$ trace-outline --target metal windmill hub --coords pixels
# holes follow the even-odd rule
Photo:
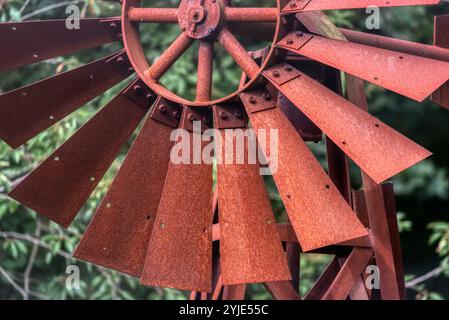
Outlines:
[[[268,61],[274,50],[278,39],[281,16],[281,5],[279,0],[276,2],[276,6],[251,8],[233,7],[227,0],[182,0],[178,8],[164,8],[142,7],[142,0],[123,0],[122,25],[123,39],[129,59],[134,69],[139,76],[153,91],[167,99],[183,105],[205,107],[230,101],[257,81],[266,67],[265,63],[260,64],[256,62],[250,52],[245,49],[236,36],[240,34],[242,30],[250,30],[253,34],[247,35],[248,39],[257,39],[257,32],[254,23],[264,23],[272,26],[273,41],[263,61]],[[193,102],[177,95],[164,87],[160,80],[191,46],[195,41],[199,41],[197,66],[197,81],[196,96]],[[221,45],[232,58],[236,64],[249,79],[231,94],[213,100],[213,72],[214,50],[215,45]],[[178,23],[180,28],[180,34],[170,46],[154,61],[147,61],[140,41],[139,26],[143,23]]]
[[[181,30],[187,34],[190,38],[199,39],[209,37],[216,32],[219,27],[224,21],[224,17],[223,10],[224,6],[220,0],[185,0],[180,3],[178,14],[178,20]]]

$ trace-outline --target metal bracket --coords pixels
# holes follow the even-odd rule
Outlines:
[[[187,130],[193,132],[195,127],[193,126],[195,122],[200,121],[201,123],[201,133],[210,128],[211,128],[212,120],[211,112],[210,108],[204,108],[184,106],[184,110],[182,118],[180,122],[180,126],[179,127]]]
[[[313,37],[313,35],[305,33],[301,31],[298,31],[290,33],[278,42],[277,45],[279,47],[288,49],[299,50],[310,41]]]
[[[297,12],[301,10],[304,10],[307,5],[312,1],[310,0],[292,0],[288,2],[287,5],[282,8],[281,13],[284,13]]]
[[[142,80],[139,79],[134,81],[125,89],[123,93],[126,97],[137,105],[143,108],[150,108],[153,104],[157,97],[157,95],[150,89],[146,85]]]
[[[263,111],[276,108],[276,100],[268,91],[264,90],[253,90],[255,91],[250,91],[240,94],[241,99],[248,113],[254,113]]]
[[[243,108],[240,104],[234,103],[222,105],[217,105],[213,106],[214,118],[214,123],[216,129],[222,129],[245,128],[247,120],[245,112]]]
[[[182,112],[182,108],[181,106],[170,101],[162,97],[159,97],[156,102],[155,105],[150,114],[150,118],[166,125],[173,128],[177,128],[178,127]]]
[[[290,65],[286,63],[281,63],[270,68],[263,72],[264,76],[274,84],[280,86],[288,82],[302,76],[301,72]]]

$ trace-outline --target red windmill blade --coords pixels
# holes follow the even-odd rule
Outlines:
[[[64,19],[60,20],[0,23],[0,37],[2,40],[2,49],[0,53],[0,72],[16,68],[78,51],[84,49],[92,48],[100,45],[119,40],[120,32],[120,18],[101,19],[80,19],[80,28],[74,29],[68,28]]]
[[[46,160],[26,177],[9,193],[10,197],[22,203],[43,215],[64,226],[68,227],[117,156],[124,143],[128,140],[147,112],[147,97],[143,98],[141,105],[136,103],[137,99],[133,99],[138,81],[137,80],[119,94],[105,107],[101,110]]]
[[[429,5],[438,4],[441,0],[392,0],[388,1],[382,0],[290,0],[282,9],[282,13],[293,13],[307,11],[339,10],[346,9],[368,8],[369,6],[384,7],[411,6],[412,5]]]
[[[152,233],[170,159],[170,153],[173,143],[170,139],[172,128],[177,127],[181,110],[177,105],[160,98],[145,123],[141,131],[132,146],[121,168],[74,253],[74,257],[139,277],[142,273],[148,245]]]
[[[371,296],[359,286],[356,293],[351,291],[361,280],[361,273],[374,257],[382,272],[382,297],[401,298],[400,260],[391,191],[378,184],[429,156],[429,152],[362,110],[356,104],[363,100],[363,86],[358,77],[420,101],[432,94],[435,101],[448,107],[449,52],[444,37],[447,17],[437,18],[435,47],[336,28],[329,21],[312,19],[321,10],[362,8],[372,4],[381,7],[438,4],[435,0],[398,0],[384,1],[278,0],[275,7],[235,7],[227,0],[181,0],[178,8],[142,8],[142,0],[122,0],[122,17],[81,20],[80,29],[69,30],[64,20],[0,23],[0,40],[6,44],[0,53],[0,72],[112,42],[123,42],[124,50],[81,67],[0,95],[0,139],[17,148],[136,71],[138,77],[10,192],[12,198],[67,228],[140,123],[145,119],[143,126],[75,252],[75,257],[139,277],[143,285],[162,286],[201,292],[201,297],[243,298],[247,283],[262,282],[275,299],[299,299],[297,266],[300,252],[335,254],[336,258],[311,292],[310,297],[340,299]],[[202,130],[214,127],[220,130],[253,128],[278,130],[279,165],[273,176],[289,218],[287,224],[277,224],[256,164],[217,164],[217,207],[212,206],[213,164],[202,160],[191,148],[186,154],[192,162],[172,161],[180,141],[171,141],[173,131],[190,142],[200,141],[200,152],[210,147],[193,125],[196,121],[202,123]],[[192,101],[174,94],[159,81],[195,42],[199,41],[196,95]],[[179,23],[180,31],[176,40],[151,64],[146,58],[139,27],[143,23]],[[221,46],[242,71],[243,77],[239,87],[229,95],[215,98],[213,81],[215,46]],[[350,196],[349,157],[363,170],[365,192],[353,202]],[[319,142],[323,132],[328,139],[329,173],[323,169],[303,140]],[[348,73],[349,102],[328,81],[330,76],[338,79],[339,70]],[[236,35],[272,41],[272,45],[249,53]],[[264,150],[267,160],[274,150]]]
[[[0,95],[0,111],[2,115],[0,119],[0,138],[14,148],[18,147],[45,130],[77,109],[124,79],[133,72],[125,53],[121,52],[103,58],[81,67]]]

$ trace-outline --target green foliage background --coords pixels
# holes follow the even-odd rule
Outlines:
[[[0,141],[0,299],[185,299],[187,293],[168,289],[146,288],[139,285],[137,280],[125,275],[72,259],[70,255],[126,154],[126,148],[106,175],[71,227],[65,230],[12,201],[5,195],[14,183],[33,168],[71,135],[122,88],[123,83],[108,91],[17,150],[12,150]],[[372,113],[402,133],[434,152],[434,156],[394,178],[398,205],[405,270],[409,281],[431,272],[427,280],[417,283],[409,282],[407,293],[409,299],[449,299],[449,193],[448,170],[449,112],[430,103],[419,104],[377,87],[368,85],[367,89]],[[68,3],[76,3],[85,17],[119,15],[119,7],[112,2],[96,0],[64,1],[40,0],[0,0],[0,22],[40,19],[66,18],[65,8]],[[433,7],[415,7],[382,9],[381,34],[431,44],[433,33],[433,15],[449,13],[449,4]],[[69,70],[119,49],[119,45],[107,45],[99,48],[54,59],[0,75],[0,94],[61,72]],[[193,48],[162,80],[169,88],[186,97],[192,97],[195,88],[196,74],[192,60],[196,56]],[[240,75],[232,59],[219,50],[214,73],[214,95],[220,96],[231,91],[238,83]],[[154,59],[176,36],[179,29],[175,26],[147,25],[142,37],[149,60]],[[305,255],[301,262],[302,292],[306,293],[330,257]],[[339,26],[353,27],[366,32],[364,22],[367,17],[363,10],[332,12],[331,17]],[[79,265],[81,272],[81,290],[67,290],[66,285],[66,265]],[[268,180],[268,186],[275,211],[280,217],[286,214],[272,181]],[[269,296],[259,284],[249,287],[248,298],[265,299]],[[325,166],[324,144],[310,146]],[[173,0],[159,1],[150,2],[160,6],[173,6],[178,2]],[[360,178],[354,169],[353,176],[354,186],[360,186]],[[254,5],[262,1],[241,1],[236,4]],[[254,48],[262,44],[247,42],[247,48]],[[55,4],[60,5],[50,10],[39,10]]]

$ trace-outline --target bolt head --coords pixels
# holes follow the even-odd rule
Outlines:
[[[255,97],[253,96],[252,95],[249,99],[249,102],[254,105],[255,104],[257,104],[257,101]]]
[[[227,113],[223,111],[222,110],[219,114],[219,117],[223,120],[227,119],[228,117]]]

